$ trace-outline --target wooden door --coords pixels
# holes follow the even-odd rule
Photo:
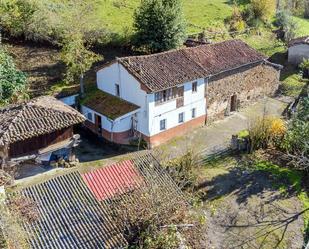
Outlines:
[[[180,86],[182,87],[178,87],[177,93],[176,106],[178,108],[183,106],[184,104],[184,86]]]
[[[100,116],[96,114],[95,115],[95,128],[97,133],[100,134],[102,133],[102,120],[101,116]]]
[[[230,110],[231,112],[235,112],[237,109],[237,95],[233,95],[232,97],[231,95],[231,99]]]

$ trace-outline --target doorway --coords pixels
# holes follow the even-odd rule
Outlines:
[[[230,111],[233,112],[237,111],[237,95],[236,94],[232,96],[231,96]]]
[[[95,115],[95,129],[97,133],[101,135],[102,133],[102,117],[96,114]]]

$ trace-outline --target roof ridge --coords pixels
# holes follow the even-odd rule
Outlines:
[[[182,47],[161,52],[152,54],[141,55],[137,55],[120,57],[116,57],[116,61],[121,61],[126,59],[135,58],[146,58],[158,56],[175,52],[189,50],[194,50],[200,47],[213,46],[224,43],[229,42],[239,41],[246,44],[245,42],[240,39],[231,39],[227,40],[213,43],[198,45],[200,46],[190,47]]]

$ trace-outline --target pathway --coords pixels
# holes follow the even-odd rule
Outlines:
[[[258,118],[264,115],[281,116],[287,104],[285,102],[278,99],[269,98],[265,98],[256,103],[251,105],[228,117],[222,120],[215,122],[209,126],[207,126],[190,131],[186,135],[175,138],[167,143],[157,148],[160,152],[169,157],[174,157],[185,152],[188,149],[193,149],[196,151],[203,151],[205,155],[211,154],[227,147],[231,139],[232,135],[236,134],[241,131],[248,128],[249,124]]]

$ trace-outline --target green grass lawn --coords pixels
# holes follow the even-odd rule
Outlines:
[[[309,35],[309,19],[306,19],[298,17],[294,17],[294,19],[298,24],[297,36],[304,36]]]
[[[224,26],[224,21],[232,12],[232,6],[228,4],[226,0],[184,0],[183,3],[185,17],[187,21],[188,27],[188,33],[200,32],[201,29],[197,27],[208,28],[216,28]],[[102,20],[102,24],[106,26],[113,32],[122,33],[132,29],[133,19],[133,14],[135,9],[139,6],[140,2],[139,0],[103,0],[98,11],[98,17]]]

